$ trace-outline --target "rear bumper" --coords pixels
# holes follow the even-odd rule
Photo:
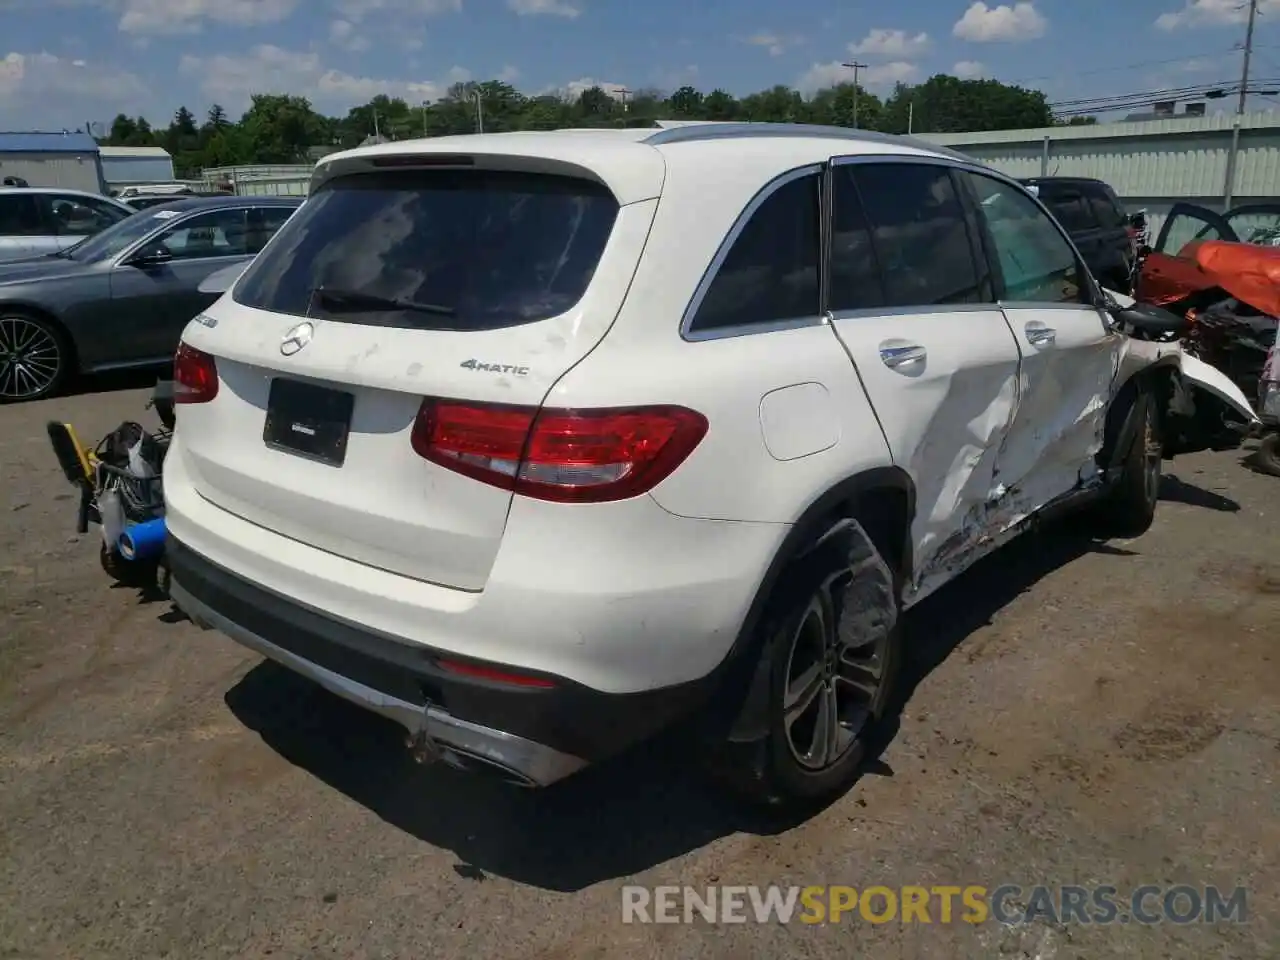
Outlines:
[[[167,545],[173,603],[200,625],[215,629],[243,645],[316,682],[334,694],[392,720],[414,734],[421,729],[462,763],[480,761],[526,786],[546,786],[653,734],[693,709],[713,690],[714,674],[694,683],[631,694],[604,694],[565,679],[542,675],[551,687],[522,687],[452,674],[437,666],[441,652],[370,631],[280,596],[223,569],[171,536]]]

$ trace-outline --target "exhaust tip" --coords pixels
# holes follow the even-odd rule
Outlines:
[[[442,760],[453,769],[468,773],[480,774],[495,777],[506,784],[526,789],[537,789],[540,785],[526,775],[508,767],[495,760],[452,747],[442,748]]]

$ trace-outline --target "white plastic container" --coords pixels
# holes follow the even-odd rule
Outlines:
[[[98,505],[101,523],[101,529],[104,543],[109,551],[116,551],[119,539],[125,528],[125,517],[123,507],[118,492],[113,489],[103,492],[98,498]]]

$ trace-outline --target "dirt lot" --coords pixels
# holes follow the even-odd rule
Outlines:
[[[537,796],[406,763],[395,731],[129,591],[108,586],[91,540],[73,536],[74,504],[54,465],[42,428],[48,418],[69,419],[94,439],[125,418],[143,419],[144,390],[116,390],[0,410],[0,608],[0,956],[65,958],[330,957],[671,958],[824,957],[1235,958],[1280,956],[1280,482],[1244,470],[1237,454],[1199,455],[1167,465],[1164,501],[1154,530],[1135,542],[1094,544],[1063,532],[1026,539],[983,564],[911,616],[917,684],[892,743],[849,796],[800,825],[759,823],[691,784],[656,746]],[[625,884],[1022,884],[1247,886],[1248,924],[871,924],[855,917],[837,925],[622,925],[619,887]]]

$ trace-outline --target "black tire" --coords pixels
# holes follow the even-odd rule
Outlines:
[[[1129,538],[1140,536],[1153,524],[1158,499],[1163,455],[1158,410],[1153,396],[1145,390],[1137,394],[1134,403],[1138,426],[1122,459],[1120,476],[1113,482],[1100,507],[1099,516],[1108,535]]]
[[[130,561],[122,557],[117,551],[108,550],[104,543],[100,549],[100,563],[103,569],[112,580],[123,586],[140,589],[149,588],[157,583],[159,565],[157,561],[148,560]]]
[[[1280,431],[1272,430],[1263,437],[1255,452],[1254,459],[1255,464],[1260,471],[1274,477],[1280,477]]]
[[[32,402],[57,395],[68,382],[73,364],[71,342],[63,329],[56,323],[34,313],[0,306],[0,403]],[[22,379],[18,375],[17,358],[10,355],[10,351],[22,346],[28,353],[23,356],[29,365],[24,365]]]
[[[897,581],[877,549],[855,521],[844,521],[788,571],[761,626],[756,675],[762,698],[759,718],[765,735],[746,743],[715,743],[708,758],[708,769],[724,785],[751,802],[773,808],[806,806],[827,801],[846,791],[857,778],[869,744],[875,742],[892,699],[902,656],[900,609]],[[837,722],[826,727],[836,733],[836,747],[817,757],[817,730],[824,705],[837,708]],[[815,669],[816,692],[807,708],[788,712],[787,699],[799,688],[798,677],[811,675],[805,668]],[[874,691],[858,691],[852,679],[875,680]],[[842,647],[848,660],[836,661]],[[812,718],[813,730],[804,728]]]

